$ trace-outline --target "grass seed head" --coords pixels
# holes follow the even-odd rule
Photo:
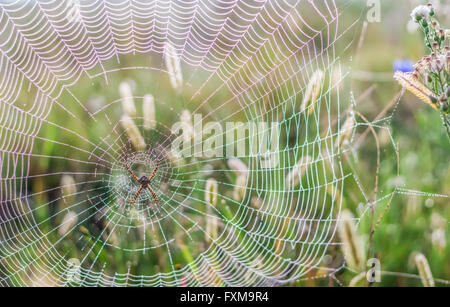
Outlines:
[[[152,95],[148,94],[144,96],[143,101],[143,108],[144,124],[144,128],[148,130],[151,129],[155,128],[155,107],[154,98]]]
[[[228,165],[230,169],[234,171],[234,172],[238,177],[240,176],[245,177],[248,175],[249,171],[247,167],[240,159],[236,158],[233,157],[228,160]]]
[[[418,79],[414,74],[408,73],[396,72],[393,78],[398,81],[400,85],[420,99],[431,106],[435,109],[437,109],[436,102],[432,99],[436,95],[430,90],[422,83]]]
[[[185,110],[181,113],[180,117],[180,121],[184,124],[183,137],[184,135],[184,141],[188,141],[194,137],[194,127],[192,121],[192,117],[191,113],[187,110]]]
[[[335,144],[336,147],[341,147],[346,143],[348,142],[351,136],[353,131],[353,127],[355,126],[355,120],[353,114],[350,114],[345,121],[341,128]]]
[[[67,204],[65,205],[71,205],[73,202],[75,197],[75,193],[77,192],[76,184],[74,178],[70,175],[62,175],[60,183],[63,201]]]
[[[183,82],[181,67],[181,62],[176,50],[174,46],[170,42],[166,42],[165,47],[165,51],[164,55],[166,67],[169,75],[171,85],[175,91],[179,94],[181,93]]]
[[[78,220],[78,217],[76,213],[72,211],[70,211],[64,216],[63,221],[62,221],[58,230],[58,233],[61,237],[66,235],[76,224]]]
[[[341,214],[338,226],[338,230],[339,234],[342,244],[342,249],[347,265],[351,268],[357,271],[362,270],[364,266],[365,255],[364,242],[361,236],[357,233],[357,228],[353,214],[348,210],[343,210]]]
[[[429,264],[426,258],[423,254],[419,253],[415,255],[415,262],[422,282],[425,288],[426,287],[434,287],[435,284],[434,281]]]
[[[133,96],[131,85],[127,82],[122,82],[119,86],[119,90],[122,101],[122,105],[124,113],[129,115],[130,116],[136,116],[136,109],[134,101]]]
[[[310,114],[314,111],[315,103],[319,96],[321,91],[323,79],[324,79],[324,74],[322,70],[318,70],[314,72],[314,73],[311,77],[307,86],[303,99],[301,107],[301,111]]]
[[[237,178],[234,186],[233,197],[236,201],[240,201],[244,198],[246,189],[246,185],[247,177],[246,175],[239,175]]]
[[[205,196],[205,201],[210,204],[214,206],[216,206],[217,202],[218,190],[218,185],[216,180],[212,178],[210,178],[206,181]]]
[[[141,150],[145,149],[146,145],[144,139],[141,134],[138,128],[134,122],[132,118],[125,114],[124,114],[121,119],[121,123],[129,138],[132,144],[136,149]]]
[[[310,166],[313,159],[309,156],[304,156],[296,163],[292,169],[287,175],[285,180],[286,182],[286,187],[292,189],[296,187],[300,182],[301,176],[302,178]]]

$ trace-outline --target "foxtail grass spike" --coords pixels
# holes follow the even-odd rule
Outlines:
[[[63,219],[63,220],[60,225],[60,228],[58,229],[58,233],[61,237],[65,235],[77,224],[78,218],[77,214],[75,212],[71,211],[70,211],[68,212],[67,212]]]
[[[144,139],[141,134],[138,128],[134,122],[132,118],[125,114],[124,114],[121,119],[121,123],[129,138],[132,144],[136,149],[141,150],[145,149],[146,145]]]
[[[287,188],[292,189],[299,185],[301,177],[303,177],[310,166],[313,159],[309,156],[304,156],[296,163],[292,169],[287,175],[285,180]]]
[[[364,242],[361,236],[357,233],[357,228],[353,214],[349,210],[344,210],[342,211],[339,222],[338,227],[339,236],[341,240],[342,244],[342,249],[347,265],[351,268],[358,271],[363,269],[365,257]]]
[[[248,168],[240,159],[236,158],[233,157],[228,160],[228,165],[230,169],[234,171],[234,173],[238,176],[247,176],[249,172]]]
[[[155,107],[154,98],[152,95],[148,94],[144,96],[143,101],[143,106],[144,124],[144,128],[148,130],[150,129],[154,129],[155,127]]]
[[[170,42],[166,42],[165,47],[165,51],[164,55],[166,66],[169,76],[171,85],[176,92],[180,94],[182,89],[183,84],[183,80],[181,68],[181,62],[176,50],[174,46]]]
[[[122,101],[122,103],[123,111],[128,115],[132,117],[136,116],[136,109],[134,101],[133,96],[131,85],[127,82],[122,82],[119,86],[119,90]]]
[[[302,112],[310,114],[314,111],[316,101],[319,97],[321,91],[322,83],[324,78],[324,74],[322,70],[318,70],[313,73],[310,79],[306,88],[301,107]]]
[[[423,254],[419,253],[415,256],[415,262],[422,282],[425,288],[426,287],[434,287],[435,283],[433,278],[429,264],[426,258]]]

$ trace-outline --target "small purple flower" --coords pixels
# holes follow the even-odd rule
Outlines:
[[[410,60],[396,60],[395,62],[394,60],[393,66],[394,72],[401,72],[405,73],[412,72],[414,69],[414,63]]]

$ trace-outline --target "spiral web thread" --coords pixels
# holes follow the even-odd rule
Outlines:
[[[163,1],[2,1],[0,5],[0,25],[3,30],[0,43],[1,154],[0,267],[0,285],[40,284],[65,285],[74,283],[72,265],[60,244],[69,236],[79,244],[77,285],[278,285],[304,277],[311,269],[319,266],[328,246],[336,244],[336,219],[340,211],[340,194],[351,174],[343,171],[340,158],[345,150],[340,142],[344,135],[350,137],[357,124],[343,125],[343,119],[354,116],[345,105],[340,106],[339,85],[347,74],[341,70],[335,45],[355,24],[340,26],[341,7],[333,1],[205,1],[201,0]],[[220,192],[236,189],[235,173],[225,165],[214,169],[219,186],[219,198],[229,204],[227,214],[204,201],[205,185],[208,171],[204,169],[187,171],[170,164],[164,154],[170,146],[168,124],[151,135],[157,142],[143,132],[145,140],[157,149],[149,154],[136,152],[130,139],[120,126],[120,100],[117,96],[98,108],[89,106],[72,87],[96,80],[106,86],[116,87],[114,73],[140,70],[155,75],[147,91],[155,95],[157,109],[165,103],[158,95],[168,73],[164,63],[166,41],[172,44],[182,63],[185,92],[190,93],[183,105],[193,113],[201,112],[204,120],[212,119],[224,122],[242,114],[248,121],[280,121],[281,133],[288,134],[305,129],[304,134],[279,146],[280,164],[272,170],[261,169],[250,154],[241,158],[250,170],[245,183],[247,196],[238,201],[229,194]],[[128,198],[136,191],[123,167],[127,161],[144,165],[147,173],[160,162],[160,169],[151,185],[160,199],[161,209],[146,207],[141,211],[146,217],[140,225],[129,222],[134,219],[117,210],[121,192]],[[101,259],[105,249],[152,256],[160,248],[170,270],[156,269],[147,274],[135,273],[132,264],[115,272],[110,266],[111,259]],[[312,104],[310,113],[299,108],[309,80],[318,69],[325,72],[319,97]],[[64,200],[59,191],[65,186],[47,183],[58,181],[63,174],[76,177],[76,192],[64,196],[75,199],[69,208],[56,205]],[[311,159],[298,187],[291,189],[284,180],[296,163],[307,157]],[[78,229],[93,219],[106,218],[105,226],[86,243]],[[77,213],[77,222],[63,236],[54,236],[62,226],[52,222],[61,220],[70,210]],[[113,237],[126,236],[130,230],[140,230],[142,235],[135,246],[122,247]],[[178,257],[198,241],[208,241],[203,250],[181,265]],[[102,136],[88,136],[84,131],[100,120],[108,122],[109,126]],[[224,158],[210,158],[199,161],[175,161],[185,167],[218,163]],[[55,164],[58,172],[44,173],[34,170],[45,159]],[[63,118],[54,117],[55,111],[79,122],[78,131],[67,127]],[[56,147],[69,154],[42,154],[37,148]],[[206,226],[208,220],[216,221],[220,234],[213,237]],[[175,177],[180,185],[168,193],[160,186],[170,184]],[[133,117],[139,130],[144,131],[142,114]],[[147,192],[138,197],[140,204],[152,198]],[[80,147],[73,145],[65,135],[79,140]],[[43,181],[45,188],[36,191],[32,186]],[[143,57],[144,61],[130,64],[129,59]],[[145,237],[152,232],[158,234],[158,239]],[[143,100],[143,95],[134,95],[135,102]],[[337,270],[324,268],[326,276]],[[39,217],[39,212],[45,208],[47,216]],[[53,130],[52,138],[41,132]],[[197,177],[186,179],[193,171]],[[220,103],[214,103],[214,97],[220,97]]]

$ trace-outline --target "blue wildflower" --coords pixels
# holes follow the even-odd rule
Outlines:
[[[393,66],[394,72],[401,72],[405,73],[412,72],[414,69],[414,63],[410,60],[396,60],[395,62],[394,60]]]

